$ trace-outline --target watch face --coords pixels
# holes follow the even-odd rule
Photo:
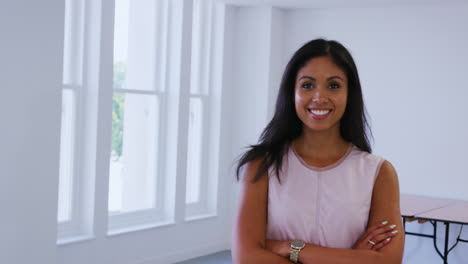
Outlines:
[[[305,246],[305,242],[301,240],[297,239],[296,239],[291,242],[291,246],[295,248],[303,248]]]

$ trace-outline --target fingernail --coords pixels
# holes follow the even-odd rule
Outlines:
[[[381,223],[381,224],[385,225],[389,222],[386,220]]]
[[[392,238],[387,238],[386,241],[390,241],[391,239]]]
[[[399,233],[397,232],[399,231],[395,230],[390,233],[394,234]]]
[[[396,226],[397,225],[395,225],[388,226],[392,229],[396,227]]]

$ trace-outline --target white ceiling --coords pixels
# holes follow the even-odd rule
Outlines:
[[[430,5],[437,4],[441,5],[461,3],[468,3],[468,0],[218,0],[218,1],[227,3],[231,5],[240,6],[271,6],[285,8],[323,8],[332,7],[336,8],[343,7],[364,7],[387,6],[399,6]]]

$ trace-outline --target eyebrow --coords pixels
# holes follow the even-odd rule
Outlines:
[[[309,79],[315,81],[316,79],[310,76],[305,75],[303,76],[298,80],[306,79]],[[343,78],[342,78],[339,76],[332,76],[326,79],[328,80],[335,79],[339,79],[343,81],[344,81]]]

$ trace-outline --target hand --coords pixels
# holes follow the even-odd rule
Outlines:
[[[392,233],[394,232],[396,225],[388,225],[388,221],[385,221],[374,225],[370,227],[354,244],[353,249],[364,249],[377,251],[379,250],[391,242],[391,238],[397,235],[397,232]],[[370,241],[375,242],[375,245],[369,242]]]
[[[290,252],[290,241],[269,240],[266,240],[265,243],[265,249],[285,258],[289,258]]]

